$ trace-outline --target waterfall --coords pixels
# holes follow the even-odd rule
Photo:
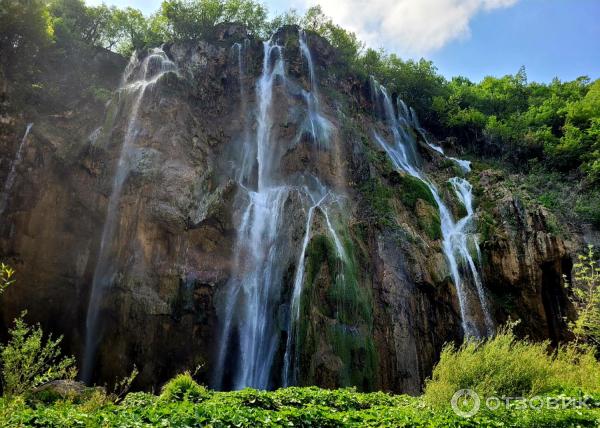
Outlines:
[[[282,47],[272,40],[263,43],[263,67],[256,86],[256,129],[254,138],[250,138],[245,80],[244,53],[246,45],[234,44],[233,51],[237,54],[240,79],[240,106],[243,123],[242,140],[243,151],[236,175],[242,201],[241,219],[237,228],[232,275],[225,288],[224,300],[219,316],[221,327],[212,385],[217,389],[250,387],[264,389],[272,387],[272,370],[281,345],[280,307],[289,307],[286,321],[287,335],[283,359],[282,382],[286,386],[295,383],[297,324],[300,314],[300,299],[304,282],[305,258],[317,209],[323,214],[340,258],[344,257],[343,245],[329,218],[327,204],[337,201],[333,193],[311,174],[286,178],[280,177],[280,154],[286,145],[292,147],[300,141],[275,141],[272,135],[274,87],[278,81],[287,90],[292,90],[286,79]],[[282,301],[285,256],[289,245],[289,237],[282,233],[285,203],[292,194],[297,195],[304,206],[306,214],[304,234],[297,258],[289,305]],[[301,55],[307,62],[311,90],[301,90],[306,104],[306,117],[301,124],[301,132],[309,134],[318,147],[328,145],[332,125],[321,113],[317,83],[312,59],[304,32],[299,33]],[[249,177],[256,170],[256,181]]]
[[[285,79],[284,64],[280,47],[271,40],[263,44],[263,69],[257,85],[256,96],[258,106],[255,148],[258,177],[256,190],[245,189],[247,201],[238,230],[235,249],[235,258],[232,276],[227,286],[226,301],[221,323],[222,327],[214,379],[216,388],[223,388],[226,360],[231,353],[232,339],[237,339],[237,362],[232,374],[233,389],[239,389],[249,386],[265,390],[269,385],[271,368],[278,343],[279,334],[274,323],[272,311],[279,296],[282,278],[281,265],[277,259],[281,252],[279,234],[284,204],[291,190],[286,184],[277,184],[274,175],[273,149],[271,140],[273,87],[277,78]]]
[[[460,159],[446,155],[442,147],[433,143],[431,143],[427,137],[426,131],[421,127],[416,114],[412,108],[411,108],[409,113],[405,103],[402,100],[398,99],[398,104],[399,106],[398,111],[410,118],[408,121],[406,121],[407,126],[411,126],[421,135],[423,139],[429,147],[440,154],[448,159],[453,161],[458,164],[461,169],[465,174],[471,172],[471,165],[470,161]],[[400,105],[404,106],[401,111]]]
[[[305,100],[307,107],[307,116],[302,128],[311,135],[312,141],[316,143],[318,147],[328,148],[331,133],[333,126],[330,121],[325,118],[321,112],[318,88],[317,80],[311,52],[307,42],[307,37],[304,31],[300,29],[299,36],[299,42],[301,55],[306,60],[309,73],[310,87],[310,91],[303,90],[302,94]]]
[[[319,182],[317,180],[316,191],[311,192],[308,187],[304,187],[304,193],[309,195],[311,205],[308,210],[301,250],[297,261],[290,304],[290,310],[287,327],[288,336],[287,337],[284,358],[284,364],[282,372],[282,385],[285,387],[297,384],[298,370],[298,362],[299,356],[296,344],[298,340],[298,323],[300,319],[300,301],[304,283],[306,250],[310,241],[312,224],[315,212],[318,208],[325,218],[327,230],[334,242],[337,254],[343,262],[346,262],[346,255],[340,238],[330,220],[327,205],[329,203],[336,202],[334,198],[334,194]]]
[[[251,172],[256,160],[256,148],[252,140],[250,133],[251,124],[248,112],[248,93],[246,85],[246,56],[250,42],[247,38],[241,43],[234,43],[233,50],[237,61],[238,67],[240,99],[240,120],[243,127],[241,145],[242,145],[241,158],[239,161],[239,167],[237,172],[236,181],[240,183],[245,183],[249,180]]]
[[[19,145],[14,159],[10,167],[10,169],[6,179],[2,193],[0,197],[0,220],[1,222],[1,217],[5,210],[7,206],[9,197],[16,178],[17,167],[19,166],[22,160],[23,149],[27,140],[27,138],[34,123],[28,123],[24,134]]]
[[[295,321],[299,319],[300,313],[300,300],[304,279],[305,265],[304,261],[307,247],[310,241],[310,233],[315,209],[321,205],[327,197],[328,192],[318,200],[314,200],[308,211],[305,227],[305,232],[300,253],[294,278],[291,303],[290,304],[290,313],[288,319],[288,336],[286,342],[286,348],[284,358],[284,366],[282,375],[284,387],[291,385],[295,382],[296,377],[292,359],[295,358],[293,351],[294,342],[296,338],[294,333]]]
[[[131,168],[131,158],[133,154],[134,144],[140,129],[138,119],[140,107],[148,88],[152,88],[159,80],[164,75],[171,72],[177,73],[177,68],[162,49],[156,47],[146,56],[140,64],[136,53],[134,52],[124,72],[119,92],[123,97],[125,103],[131,103],[127,115],[127,126],[113,178],[111,193],[109,197],[105,220],[102,232],[99,251],[93,278],[86,320],[86,337],[82,373],[82,379],[89,383],[92,378],[96,351],[100,340],[99,323],[100,305],[108,287],[112,284],[115,273],[114,261],[112,257],[112,245],[118,230],[119,218],[119,204],[124,184]]]
[[[372,79],[373,89],[376,105],[383,113],[393,138],[393,144],[390,144],[378,134],[374,133],[375,140],[387,154],[395,168],[420,180],[429,188],[438,207],[443,238],[442,246],[457,293],[464,336],[484,337],[494,333],[494,324],[491,316],[480,275],[468,245],[474,246],[478,255],[479,249],[476,238],[470,233],[473,222],[472,188],[468,181],[459,177],[452,178],[450,182],[458,198],[467,211],[467,215],[457,221],[454,220],[452,214],[441,197],[435,185],[423,173],[419,167],[416,155],[416,142],[410,133],[412,128],[424,136],[424,131],[420,128],[415,112],[401,101],[397,102],[398,116],[395,112],[392,101],[385,88]],[[475,317],[479,311],[483,316],[484,326],[479,325]],[[442,148],[426,141],[430,147],[443,155]],[[464,168],[468,168],[467,162],[452,158]],[[475,288],[474,292],[470,287],[471,283]],[[474,293],[476,298],[470,298]]]

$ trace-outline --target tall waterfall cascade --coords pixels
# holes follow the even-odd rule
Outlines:
[[[283,48],[272,39],[264,43],[262,72],[256,83],[255,135],[250,137],[247,108],[248,96],[244,82],[245,77],[244,60],[247,44],[238,43],[234,45],[239,67],[243,128],[242,156],[237,175],[243,207],[237,230],[232,276],[227,286],[220,318],[220,333],[213,384],[216,389],[252,387],[262,389],[273,387],[274,367],[282,367],[281,382],[284,386],[296,383],[298,356],[296,346],[301,293],[304,280],[305,256],[317,210],[322,215],[340,256],[344,254],[340,238],[330,218],[329,210],[337,204],[339,198],[314,175],[306,173],[300,177],[282,178],[280,172],[280,146],[293,147],[303,139],[302,134],[306,132],[319,148],[328,148],[332,125],[321,112],[314,67],[305,34],[301,31],[299,35],[301,53],[308,66],[310,90],[301,89],[306,105],[306,118],[301,125],[298,136],[290,141],[278,141],[272,134],[274,97],[285,96],[294,91],[288,86]],[[298,198],[306,215],[305,229],[300,249],[288,248],[289,241],[285,234],[285,205],[294,197]],[[282,302],[284,268],[282,255],[292,251],[298,254],[289,302]],[[288,336],[281,346],[282,327],[278,321],[281,306],[288,308],[284,330]],[[283,353],[283,361],[275,361],[276,355]]]
[[[7,208],[8,202],[16,177],[18,167],[22,161],[23,151],[24,148],[31,129],[34,123],[28,123],[24,134],[19,145],[14,159],[11,164],[9,172],[6,178],[5,184],[0,195],[0,221],[2,215]]]
[[[431,149],[445,156],[442,148],[427,141],[424,133],[413,110],[408,108],[404,102],[398,100],[396,109],[386,89],[372,78],[372,91],[375,103],[389,127],[393,141],[389,142],[375,131],[374,138],[378,144],[387,154],[396,169],[421,181],[428,187],[439,209],[443,240],[442,247],[458,297],[463,333],[468,337],[483,337],[493,335],[494,325],[480,274],[478,270],[478,262],[471,253],[471,248],[475,248],[476,258],[480,253],[476,235],[472,233],[474,225],[474,214],[472,196],[472,187],[466,179],[457,177],[451,178],[449,182],[459,200],[465,208],[467,215],[456,221],[435,185],[420,169],[416,146],[415,130],[421,134]],[[448,158],[454,161],[466,172],[470,169],[468,162],[454,158]],[[483,317],[483,323],[477,321]]]
[[[163,76],[169,73],[177,73],[177,67],[167,56],[161,48],[154,48],[140,63],[136,52],[134,52],[124,72],[121,85],[118,94],[122,114],[126,117],[127,128],[121,146],[120,153],[113,177],[111,191],[108,201],[105,220],[102,232],[97,262],[94,272],[86,320],[86,335],[82,374],[83,380],[87,382],[91,381],[95,362],[95,355],[100,339],[100,322],[99,317],[102,300],[114,279],[115,271],[112,245],[118,233],[119,217],[119,206],[124,184],[129,174],[132,165],[136,139],[140,131],[139,114],[140,109],[147,95]],[[99,132],[111,132],[107,129]]]

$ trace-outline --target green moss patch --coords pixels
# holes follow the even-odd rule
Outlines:
[[[405,206],[414,209],[419,198],[433,206],[437,206],[436,202],[428,186],[420,180],[407,174],[399,174],[395,179],[397,183],[397,190],[401,200]]]
[[[301,300],[299,334],[300,363],[302,383],[316,383],[313,360],[323,345],[323,336],[333,352],[342,361],[342,367],[337,372],[336,383],[340,386],[356,386],[361,389],[368,390],[372,388],[375,379],[376,363],[376,354],[372,336],[373,322],[372,298],[370,292],[359,284],[354,244],[345,229],[340,236],[345,257],[339,255],[332,239],[325,235],[320,234],[313,237],[307,248],[306,272],[305,283]]]

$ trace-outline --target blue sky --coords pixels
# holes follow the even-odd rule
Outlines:
[[[294,8],[301,12],[315,4],[320,4],[326,13],[342,26],[354,31],[373,48],[383,47],[390,52],[396,52],[403,58],[424,58],[431,59],[445,77],[462,75],[476,81],[487,75],[502,75],[516,72],[522,64],[526,67],[529,80],[549,82],[555,75],[562,80],[570,80],[584,74],[594,78],[600,78],[600,0],[320,0],[264,0],[271,13],[281,12],[289,8]],[[104,0],[108,4],[136,7],[148,15],[159,8],[161,0]],[[102,0],[87,0],[88,4],[99,4]]]

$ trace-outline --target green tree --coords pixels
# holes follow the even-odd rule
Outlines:
[[[157,25],[159,21],[150,20],[146,19],[140,10],[128,7],[124,9],[119,9],[114,12],[112,19],[112,25],[117,36],[116,49],[125,56],[129,56],[133,50],[158,45],[162,43],[161,38],[165,37],[164,28]]]
[[[161,6],[161,14],[166,18],[168,31],[173,40],[196,40],[202,38],[210,28],[217,24],[223,15],[224,9],[223,1],[217,0],[164,0]]]
[[[0,68],[7,78],[26,80],[31,79],[33,74],[37,71],[37,62],[42,51],[52,43],[53,29],[50,16],[43,0],[0,0]]]
[[[244,24],[248,29],[252,33],[263,37],[267,36],[268,22],[267,18],[268,12],[267,8],[263,4],[250,0],[227,0],[223,2],[222,22],[236,22]]]
[[[356,61],[364,46],[357,38],[355,34],[346,30],[339,26],[333,23],[331,19],[324,14],[320,6],[314,6],[309,8],[303,17],[299,19],[296,23],[307,30],[316,32],[330,42],[332,45],[349,65],[355,65]]]

